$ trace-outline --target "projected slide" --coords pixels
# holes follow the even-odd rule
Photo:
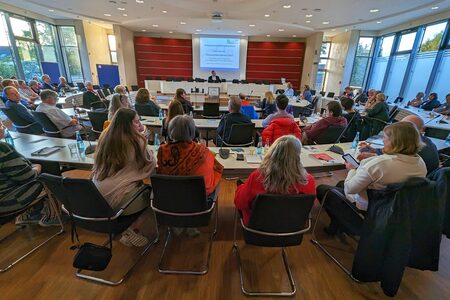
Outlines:
[[[200,69],[223,70],[239,70],[240,38],[218,38],[200,37]]]

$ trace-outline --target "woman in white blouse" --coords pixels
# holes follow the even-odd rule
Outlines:
[[[337,187],[322,185],[317,188],[317,196],[319,200],[322,200],[326,192],[332,188],[337,189],[351,202],[356,206],[360,213],[364,214],[368,206],[367,189],[379,190],[384,188],[389,184],[405,182],[411,177],[425,177],[427,173],[426,165],[422,159],[418,154],[422,146],[420,135],[416,127],[411,122],[398,122],[384,128],[384,141],[383,155],[372,157],[362,161],[358,168],[347,162],[346,167],[349,171],[347,177],[343,183],[338,183]],[[329,234],[335,234],[339,232],[341,226],[344,225],[350,233],[357,235],[361,231],[362,220],[357,213],[345,204],[340,197],[336,197],[334,193],[330,193],[324,206],[331,219],[330,226],[324,230]]]

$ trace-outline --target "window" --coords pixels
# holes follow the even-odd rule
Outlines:
[[[426,27],[425,31],[420,48],[420,52],[422,52],[435,51],[439,49],[447,23],[448,22],[444,22],[442,23],[431,25]]]
[[[8,78],[12,76],[17,76],[15,62],[11,50],[12,50],[9,37],[8,31],[6,26],[4,14],[0,12],[0,75],[4,77],[4,78]]]
[[[350,85],[357,87],[362,87],[366,77],[367,69],[371,56],[373,41],[373,37],[360,37],[359,40],[351,76]]]
[[[108,41],[110,53],[111,59],[111,63],[113,64],[117,64],[117,53],[116,44],[116,40],[114,35],[108,35]]]
[[[55,44],[54,29],[52,25],[42,22],[36,22],[36,29],[42,51],[43,61],[48,62],[57,62],[56,48]]]
[[[29,39],[33,39],[33,35],[31,25],[31,23],[25,20],[16,18],[15,17],[11,17],[10,19],[12,31],[13,31],[14,36]]]
[[[79,82],[84,80],[82,70],[81,62],[78,47],[77,39],[74,27],[70,26],[63,26],[59,27],[62,45],[61,46],[68,72],[68,76],[72,82]]]
[[[407,33],[400,36],[399,45],[397,51],[398,52],[404,52],[411,51],[414,45],[414,43],[417,32],[410,32],[412,33]]]
[[[325,85],[327,74],[327,69],[326,69],[329,58],[331,46],[331,42],[323,42],[321,46],[320,55],[320,60],[318,66],[318,71],[316,76],[315,87],[317,89],[321,91],[325,91]]]
[[[389,57],[391,52],[394,40],[394,35],[390,35],[392,36],[383,37],[382,40],[380,48],[379,56],[382,57]]]

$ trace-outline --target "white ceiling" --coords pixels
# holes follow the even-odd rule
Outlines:
[[[210,34],[258,36],[270,35],[274,37],[306,37],[317,31],[323,31],[329,35],[346,30],[356,29],[377,31],[422,17],[439,13],[450,9],[450,0],[144,0],[137,4],[136,0],[4,0],[3,2],[56,19],[62,19],[66,18],[90,20],[104,24],[120,24],[136,32],[144,31],[158,33]],[[223,22],[216,23],[211,21],[212,12],[221,12],[223,16]],[[378,9],[377,13],[369,11],[373,9]],[[283,5],[290,5],[290,8],[284,8]]]

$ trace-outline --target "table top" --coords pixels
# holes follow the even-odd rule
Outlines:
[[[162,102],[162,103],[158,101],[158,105],[159,105],[161,109],[166,110],[168,109],[168,105],[170,105],[166,102]],[[203,105],[197,105],[193,106],[195,112],[202,112],[203,110]],[[224,113],[228,113],[229,111],[227,106],[220,106],[219,108],[219,112]],[[261,112],[262,110],[262,109],[255,106],[254,107],[256,112]]]

